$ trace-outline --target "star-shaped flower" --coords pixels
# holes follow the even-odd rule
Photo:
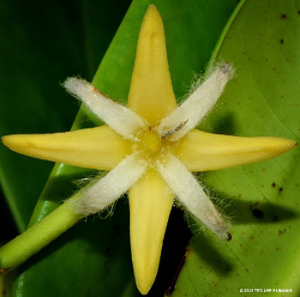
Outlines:
[[[175,197],[198,219],[214,232],[223,238],[231,239],[223,219],[199,183],[191,172],[212,170],[216,170],[269,159],[287,151],[295,146],[295,141],[279,138],[246,138],[205,133],[195,128],[203,118],[214,106],[232,75],[232,67],[227,63],[216,69],[201,86],[196,89],[182,105],[177,106],[169,71],[162,20],[155,6],[150,6],[145,16],[140,33],[127,108],[112,101],[87,82],[77,78],[69,78],[64,84],[67,90],[86,104],[94,114],[104,121],[107,125],[99,127],[70,132],[45,135],[15,135],[3,137],[3,142],[13,150],[26,155],[87,168],[110,170],[106,176],[94,182],[82,191],[82,198],[74,204],[74,211],[86,215],[99,212],[116,201],[121,195],[128,191],[130,206],[130,225],[132,258],[137,285],[142,294],[146,294],[154,282],[158,269],[162,244],[169,216]]]

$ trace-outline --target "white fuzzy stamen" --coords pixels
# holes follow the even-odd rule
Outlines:
[[[172,113],[162,120],[158,128],[158,132],[162,135],[167,131],[174,128],[179,127],[182,123],[186,123],[183,127],[168,137],[168,139],[175,141],[181,138],[185,135],[192,129],[196,127],[203,118],[213,107],[222,93],[225,86],[231,77],[231,67],[228,63],[217,69],[212,74],[204,83],[199,86],[183,104],[173,111]]]
[[[141,117],[131,110],[122,105],[119,104],[106,97],[99,91],[93,86],[87,82],[81,79],[77,78],[68,78],[64,84],[64,87],[74,96],[79,99],[89,107],[93,113],[109,125],[112,129],[125,138],[129,139],[136,140],[135,135],[138,131],[146,127],[146,123]]]
[[[97,182],[85,192],[82,198],[77,205],[77,212],[82,213],[86,215],[96,213],[104,209],[108,206],[113,203],[123,194],[134,184],[135,184],[144,173],[146,168],[146,164],[137,160],[137,153],[133,153],[124,159],[112,170],[104,177]]]
[[[205,193],[195,178],[175,156],[169,154],[164,160],[164,164],[158,162],[157,169],[177,197],[192,214],[206,225],[214,232],[223,238],[228,238],[228,232],[220,215],[209,198]]]

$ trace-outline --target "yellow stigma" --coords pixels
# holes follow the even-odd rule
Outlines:
[[[144,152],[150,155],[155,155],[158,153],[160,153],[163,147],[160,135],[159,135],[154,131],[153,131],[149,130],[151,131],[142,132],[140,138],[141,145]]]
[[[154,128],[150,127],[149,130],[144,130],[139,132],[138,137],[139,141],[134,144],[133,150],[140,153],[140,158],[147,162],[150,167],[154,167],[157,160],[162,161],[163,157],[166,153],[169,153],[174,150],[174,143],[172,143],[166,139],[162,138],[156,131]]]

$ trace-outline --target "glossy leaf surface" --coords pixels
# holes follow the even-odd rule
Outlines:
[[[231,242],[221,242],[208,232],[204,236],[202,232],[191,240],[187,253],[186,263],[181,271],[173,296],[248,296],[255,294],[255,289],[272,289],[270,296],[299,296],[299,243],[299,230],[300,226],[299,213],[299,146],[291,151],[275,159],[255,164],[203,174],[202,180],[209,189],[215,189],[210,193],[224,201],[220,206],[232,219],[231,229],[233,238]],[[217,55],[217,59],[224,59],[236,66],[236,74],[215,109],[201,128],[212,132],[245,136],[257,136],[262,135],[283,136],[299,142],[300,109],[299,102],[299,88],[300,62],[299,52],[300,30],[299,1],[246,1],[246,2],[231,25]],[[292,293],[274,293],[273,289],[291,289]],[[239,291],[252,288],[254,292],[248,291]]]

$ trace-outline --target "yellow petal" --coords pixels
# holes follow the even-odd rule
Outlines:
[[[62,133],[48,134],[24,135],[11,135],[2,137],[3,143],[12,150],[25,155],[51,161],[64,163],[80,167],[104,170],[110,170],[116,166],[125,156],[131,153],[131,144],[107,126],[102,126],[94,128]]]
[[[170,189],[160,175],[155,170],[151,169],[129,190],[130,214],[130,223],[131,245],[133,264],[136,282],[138,288],[142,294],[147,294],[151,287],[155,279],[159,265],[163,240],[170,212],[173,204],[174,196]]]
[[[150,125],[153,126],[177,107],[169,70],[163,24],[162,19],[156,7],[152,4],[148,9],[145,15],[140,32],[139,37],[135,62],[132,78],[128,101],[128,107],[147,120]]]
[[[190,171],[198,171],[217,170],[266,160],[279,155],[291,149],[297,145],[295,141],[283,138],[267,137],[241,137],[222,135],[207,133],[206,133],[196,129],[190,131],[185,137],[180,140],[175,153],[178,157]]]

